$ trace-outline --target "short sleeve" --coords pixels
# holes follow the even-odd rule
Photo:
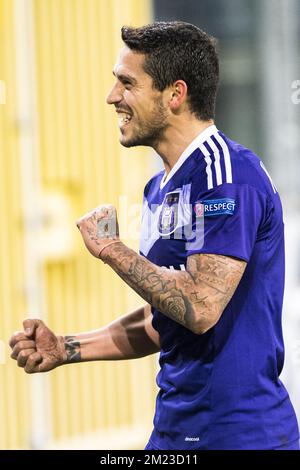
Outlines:
[[[267,196],[263,193],[253,187],[246,184],[223,184],[204,194],[196,195],[191,202],[192,208],[193,229],[194,239],[192,242],[187,244],[187,256],[198,253],[208,253],[236,257],[246,261],[250,259],[259,230],[263,223],[265,217],[267,204]]]

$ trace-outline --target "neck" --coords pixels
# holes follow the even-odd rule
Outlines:
[[[164,136],[154,147],[154,149],[162,159],[165,167],[166,173],[168,174],[183,152],[196,137],[208,127],[214,124],[214,120],[203,121],[192,119],[184,123],[181,122],[171,126],[166,129]]]

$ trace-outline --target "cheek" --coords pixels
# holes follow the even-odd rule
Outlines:
[[[153,107],[153,103],[149,97],[145,96],[142,94],[135,93],[131,90],[125,90],[123,96],[126,103],[138,116],[138,114],[142,115],[147,113]]]
[[[126,90],[126,88],[123,94],[123,97],[125,101],[128,105],[133,104],[136,100],[134,96],[133,95],[131,90]]]

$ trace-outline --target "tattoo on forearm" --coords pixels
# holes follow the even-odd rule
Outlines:
[[[217,321],[230,300],[243,274],[247,263],[226,256],[202,254],[189,256],[185,271],[172,271],[155,265],[121,243],[110,247],[106,251],[105,261],[118,273],[120,277],[150,304],[168,317],[194,331],[198,331],[213,319]]]
[[[67,356],[67,361],[70,362],[78,362],[81,360],[80,341],[76,340],[74,336],[65,336],[64,339],[64,343],[65,349]]]

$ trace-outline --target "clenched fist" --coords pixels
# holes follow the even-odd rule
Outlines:
[[[99,258],[103,249],[108,245],[119,241],[119,233],[117,217],[117,213],[115,207],[111,205],[102,205],[88,213],[79,219],[76,224],[80,231],[86,246],[90,253],[97,258]]]
[[[28,319],[23,321],[24,331],[15,332],[10,340],[9,344],[12,349],[11,357],[17,361],[19,367],[23,367],[26,373],[46,372],[53,369],[66,362],[67,358],[67,355],[64,344],[64,338],[61,336],[56,336],[40,319]]]

